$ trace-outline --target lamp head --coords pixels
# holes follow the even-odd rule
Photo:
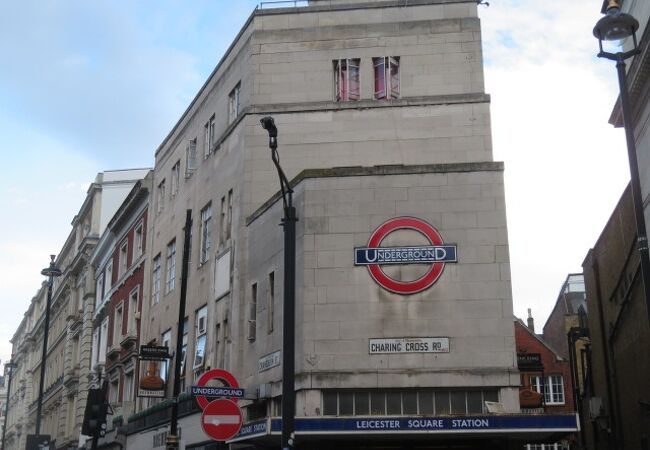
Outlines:
[[[594,36],[601,41],[617,41],[634,35],[640,26],[638,22],[632,15],[621,12],[618,0],[610,0],[606,9],[605,16],[599,20],[593,30]]]
[[[270,116],[266,116],[259,120],[262,126],[268,133],[270,138],[277,138],[277,128],[274,123],[274,119]]]
[[[62,275],[62,271],[57,268],[54,261],[55,259],[55,255],[50,255],[51,259],[50,265],[46,268],[41,271],[41,274],[45,276],[52,277],[57,277],[61,275]]]

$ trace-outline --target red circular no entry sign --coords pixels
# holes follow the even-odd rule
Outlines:
[[[203,411],[201,418],[201,424],[205,433],[214,439],[220,441],[225,441],[235,436],[238,432],[242,424],[242,418],[241,411],[237,404],[233,401],[228,399],[218,399],[209,403]]]

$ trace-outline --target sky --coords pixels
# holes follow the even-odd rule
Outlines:
[[[155,151],[208,76],[258,2],[247,0],[162,0],[153,4],[149,1],[69,0],[1,1],[0,28],[0,154],[6,167],[0,181],[0,359],[4,362],[11,356],[10,340],[44,278],[39,273],[62,246],[70,232],[72,220],[84,200],[87,187],[98,172],[115,169],[152,167]],[[486,90],[491,96],[494,159],[505,163],[505,182],[515,315],[523,318],[530,307],[540,331],[568,273],[581,271],[581,264],[589,248],[594,244],[629,179],[623,131],[607,123],[618,92],[614,63],[596,58],[597,44],[591,31],[599,16],[600,1],[545,2],[538,0],[490,0],[490,6],[478,6],[483,28]]]

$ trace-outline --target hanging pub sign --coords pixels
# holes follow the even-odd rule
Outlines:
[[[170,358],[168,346],[140,346],[139,361],[140,359],[139,372],[138,397],[164,398],[166,395],[166,388],[169,370],[169,362]]]
[[[418,293],[431,287],[440,277],[446,263],[457,263],[457,246],[450,244],[444,244],[442,237],[434,227],[425,221],[418,218],[405,216],[391,219],[385,222],[372,232],[366,247],[355,247],[354,264],[367,266],[369,273],[376,282],[385,289],[394,293],[406,295]],[[388,235],[401,230],[411,230],[420,233],[429,241],[430,245],[419,246],[389,247],[382,247],[381,243]],[[385,273],[381,265],[404,265],[406,264],[425,264],[429,266],[425,274],[415,280],[409,281],[397,280]]]

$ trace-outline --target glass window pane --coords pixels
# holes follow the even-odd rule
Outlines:
[[[374,392],[370,394],[371,402],[371,415],[386,415],[385,400],[385,394],[382,392]]]
[[[337,415],[337,392],[325,391],[323,394],[323,415]]]
[[[353,415],[353,392],[339,392],[339,415]]]
[[[417,414],[417,393],[412,391],[407,392],[403,392],[402,395],[403,414]]]
[[[467,391],[467,412],[470,414],[477,413],[479,414],[483,412],[482,403],[482,395],[481,391]]]
[[[451,391],[451,414],[466,414],[466,408],[465,391]]]
[[[435,403],[436,415],[444,415],[450,413],[449,391],[435,391]]]
[[[392,415],[401,415],[401,394],[398,392],[389,392],[386,394],[387,398],[387,414]]]
[[[418,391],[419,410],[419,414],[427,414],[434,415],[433,393],[430,391]]]
[[[486,401],[498,402],[498,392],[495,390],[490,390],[488,391],[483,391],[483,400]]]
[[[355,411],[355,415],[369,415],[369,394],[366,392],[358,392],[354,394]]]

